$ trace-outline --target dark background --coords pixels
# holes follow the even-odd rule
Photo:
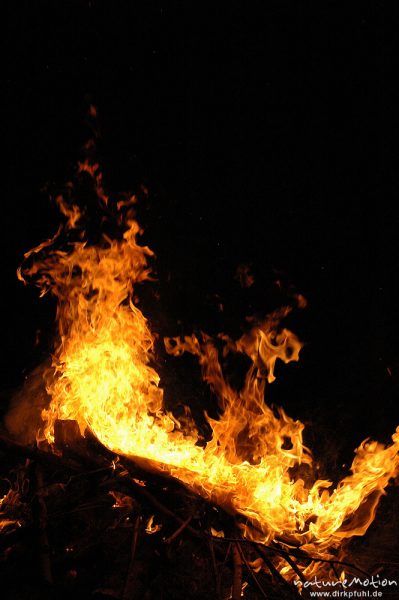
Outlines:
[[[2,347],[5,352],[0,383],[5,397],[49,348],[34,346],[37,329],[49,337],[54,322],[54,305],[17,281],[15,272],[24,252],[56,231],[59,216],[41,189],[47,184],[62,184],[72,176],[81,146],[89,134],[85,112],[91,101],[98,107],[101,136],[98,149],[108,189],[117,191],[147,185],[150,194],[143,213],[145,240],[157,252],[159,307],[152,302],[149,316],[160,333],[237,330],[248,313],[274,308],[295,290],[306,296],[309,306],[291,319],[293,328],[306,343],[300,364],[277,369],[279,378],[270,390],[270,399],[308,425],[307,442],[316,449],[321,437],[334,442],[338,460],[348,460],[352,449],[369,434],[387,442],[399,420],[398,282],[397,113],[394,41],[397,19],[394,3],[379,1],[357,3],[268,1],[203,4],[197,2],[61,1],[9,2],[6,42],[8,73],[2,75],[8,100],[5,115],[8,186],[2,205]],[[242,291],[233,275],[241,263],[249,264],[257,281],[251,289]],[[277,279],[283,282],[282,292],[274,284]],[[222,301],[224,313],[216,308]]]

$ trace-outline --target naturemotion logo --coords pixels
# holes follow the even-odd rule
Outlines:
[[[309,590],[310,597],[333,598],[383,598],[383,590],[388,590],[393,591],[393,589],[398,588],[398,581],[385,577],[383,578],[379,575],[362,578],[354,576],[346,578],[343,573],[340,578],[334,579],[320,579],[316,576],[312,579],[308,581],[294,580],[294,585],[298,586],[301,590],[305,589]]]

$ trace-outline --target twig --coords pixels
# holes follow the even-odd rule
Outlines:
[[[295,553],[291,553],[291,556],[298,558],[305,558],[311,562],[317,562],[329,564],[333,569],[335,565],[345,567],[352,569],[364,575],[369,578],[371,576],[367,572],[362,569],[354,564],[343,561],[331,559],[324,559],[317,557],[310,556],[302,554]],[[289,556],[289,553],[283,551],[277,550],[282,556]]]
[[[250,566],[247,561],[244,553],[239,543],[237,541],[236,545],[240,554],[241,558],[243,561],[258,590],[261,594],[263,598],[267,599],[268,598],[264,590],[256,576],[254,571]]]
[[[118,482],[123,485],[123,488],[133,492],[136,494],[141,496],[151,503],[153,507],[170,518],[171,518],[181,525],[185,525],[185,529],[195,537],[201,539],[206,538],[205,534],[198,531],[190,526],[185,524],[185,521],[165,506],[158,500],[144,487],[135,483],[130,477],[119,476],[110,482],[105,482],[106,487],[115,488],[115,484]]]
[[[209,543],[209,547],[211,556],[215,580],[215,588],[217,599],[218,600],[222,600],[221,584],[220,577],[220,573],[217,567],[214,548],[213,541],[211,538],[208,543]]]
[[[300,580],[303,583],[307,582],[305,577],[295,562],[289,555],[284,555],[284,560],[288,563],[298,576]]]
[[[298,591],[284,578],[273,564],[271,560],[266,556],[266,552],[261,548],[259,548],[257,544],[254,544],[254,548],[265,563],[271,574],[275,579],[282,587],[286,589],[286,590],[290,596],[296,598],[300,598]]]
[[[232,600],[240,600],[242,591],[242,562],[239,550],[238,549],[238,544],[234,543],[232,546],[233,568],[234,567],[233,575],[232,596]]]
[[[223,571],[223,570],[225,566],[231,550],[232,544],[233,543],[229,542],[224,559],[222,565],[221,571]]]
[[[43,474],[40,465],[36,464],[35,466],[36,488],[35,505],[37,514],[38,526],[38,536],[39,556],[43,580],[49,584],[53,583],[52,571],[51,567],[49,542],[47,534],[47,508],[42,495],[43,481]]]
[[[367,577],[371,575],[354,564],[344,561],[332,559],[325,559],[308,555],[303,552],[298,552],[296,549],[289,552],[276,546],[270,546],[257,542],[246,539],[219,537],[213,536],[214,540],[218,542],[239,542],[243,544],[249,544],[278,554],[284,557],[292,557],[309,561],[310,562],[317,562],[329,564],[332,566],[334,565],[346,567],[352,569],[361,573]]]
[[[131,548],[129,566],[122,596],[122,600],[131,600],[134,593],[134,589],[136,585],[135,562],[135,558],[140,522],[140,516],[136,516],[133,527],[133,532]]]
[[[330,565],[332,566],[332,569],[337,579],[338,581],[339,579],[339,575],[336,567],[335,564]]]
[[[192,520],[192,516],[189,517],[184,521],[176,531],[167,538],[164,540],[166,544],[169,544],[180,535],[189,524]]]

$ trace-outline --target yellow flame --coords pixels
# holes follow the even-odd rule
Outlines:
[[[310,484],[294,474],[299,465],[312,466],[312,454],[303,444],[303,424],[290,418],[281,408],[276,412],[264,403],[265,385],[275,380],[274,367],[278,359],[284,362],[298,360],[301,344],[294,334],[279,325],[290,309],[277,310],[264,322],[253,321],[250,331],[236,341],[222,334],[217,341],[205,335],[165,339],[166,350],[176,357],[187,351],[197,357],[204,377],[218,398],[222,415],[216,420],[207,416],[213,435],[204,448],[198,445],[198,434],[193,422],[188,431],[164,407],[158,374],[151,365],[154,337],[143,314],[132,301],[135,284],[149,278],[148,257],[152,256],[151,250],[138,244],[137,238],[141,232],[137,222],[129,215],[122,238],[113,240],[104,235],[100,244],[94,246],[83,240],[71,242],[66,250],[54,249],[54,244],[61,232],[25,255],[26,264],[18,273],[22,280],[33,276],[43,293],[50,291],[57,299],[58,342],[55,349],[52,367],[46,376],[47,391],[51,397],[50,407],[42,412],[44,427],[40,437],[54,443],[54,424],[57,419],[76,419],[83,434],[88,428],[108,448],[116,453],[143,458],[156,464],[157,468],[178,479],[201,495],[246,518],[247,524],[242,526],[244,535],[263,542],[280,539],[297,544],[314,556],[326,556],[346,538],[364,533],[374,518],[378,501],[390,479],[398,473],[399,428],[393,436],[393,444],[387,447],[374,441],[364,441],[356,451],[350,474],[331,491],[331,481],[317,480]],[[220,353],[245,353],[252,362],[242,389],[238,392],[226,382],[220,363]],[[67,220],[66,230],[75,230],[82,216],[76,206],[58,198],[58,203]],[[83,163],[79,169],[93,177],[99,198],[108,206],[110,201],[104,192],[97,166]]]
[[[210,530],[213,537],[215,537],[224,538],[225,536],[224,532],[221,529],[220,531],[215,529],[211,527]]]
[[[156,516],[152,515],[149,519],[146,526],[145,530],[147,534],[151,535],[161,530],[162,526],[163,525],[159,524],[153,525],[154,517]]]

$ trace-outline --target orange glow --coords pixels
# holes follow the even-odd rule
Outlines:
[[[16,526],[21,526],[21,518],[24,512],[22,504],[20,500],[20,495],[18,489],[14,489],[11,487],[7,493],[0,500],[0,533],[5,533],[8,529],[12,529]]]
[[[236,341],[223,334],[216,340],[206,335],[165,339],[166,351],[176,357],[187,351],[197,357],[205,379],[218,399],[221,416],[216,420],[207,417],[213,435],[204,448],[197,444],[198,435],[194,422],[179,423],[164,407],[158,374],[151,365],[155,340],[144,315],[133,301],[136,285],[150,277],[147,259],[153,255],[150,249],[139,244],[140,227],[129,211],[134,199],[116,205],[124,231],[121,239],[111,239],[104,234],[100,245],[91,245],[81,237],[61,250],[54,247],[60,232],[25,255],[25,265],[19,272],[20,279],[34,278],[42,293],[51,292],[57,299],[58,337],[51,368],[45,376],[51,403],[43,412],[43,428],[38,434],[39,438],[54,443],[54,424],[57,419],[75,419],[83,435],[89,429],[109,450],[122,455],[140,457],[159,470],[178,479],[195,492],[243,518],[242,531],[249,538],[267,543],[275,539],[302,545],[302,550],[316,557],[328,557],[341,544],[342,539],[364,534],[374,518],[378,501],[389,481],[399,470],[399,428],[390,447],[366,439],[356,451],[350,473],[333,490],[331,481],[311,479],[313,459],[310,450],[303,445],[303,424],[289,417],[281,407],[275,412],[264,401],[266,386],[275,379],[274,370],[276,361],[298,361],[301,344],[294,334],[279,325],[290,309],[280,309],[263,322],[252,321],[250,330]],[[242,389],[238,392],[227,383],[220,363],[221,355],[241,353],[249,357],[251,364]],[[60,197],[57,204],[67,219],[65,230],[71,232],[81,225],[82,213]],[[112,205],[103,190],[98,166],[83,162],[78,168],[93,179],[101,203]],[[307,473],[306,480],[295,474],[301,464]],[[285,567],[284,577],[290,578],[295,574]],[[315,566],[310,565],[304,572],[309,574]],[[304,299],[298,296],[298,305],[304,305]]]

